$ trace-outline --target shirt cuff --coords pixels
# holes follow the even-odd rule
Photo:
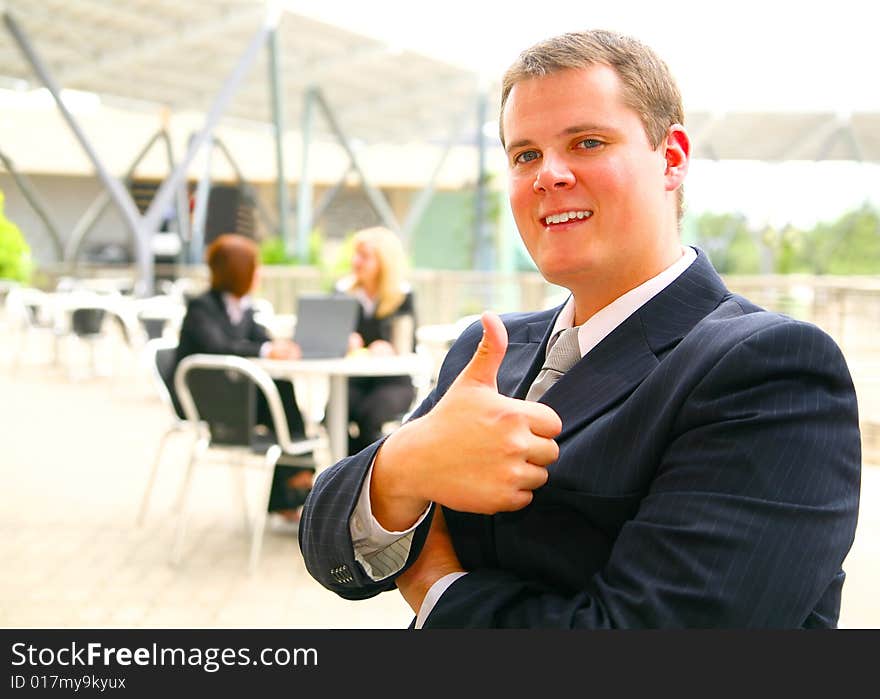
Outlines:
[[[436,581],[427,592],[416,618],[415,629],[422,629],[427,618],[442,595],[457,579],[467,574],[466,572],[462,571],[445,575]]]
[[[259,350],[259,358],[267,358],[271,349],[271,341],[267,341],[262,343]]]
[[[430,504],[415,523],[409,528],[403,531],[387,531],[375,518],[372,512],[369,493],[372,473],[375,462],[375,457],[364,480],[356,506],[349,520],[349,526],[355,558],[363,567],[368,576],[374,580],[382,580],[398,572],[403,568],[410,551],[413,533],[430,511]]]

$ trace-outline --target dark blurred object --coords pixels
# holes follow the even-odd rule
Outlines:
[[[76,336],[83,338],[87,338],[100,335],[106,311],[101,308],[77,308],[72,311],[71,322],[72,330]]]
[[[104,328],[104,321],[108,312],[105,308],[88,306],[73,308],[70,318],[72,335],[70,336],[80,343],[85,343],[88,347],[90,359],[89,363],[92,375],[100,374],[96,349],[98,343],[105,339]],[[69,366],[69,374],[73,379],[73,365],[72,362]]]
[[[154,318],[140,317],[140,321],[143,327],[148,340],[150,340],[162,337],[165,326],[168,321],[164,318]]]
[[[220,235],[233,232],[253,239],[255,234],[255,203],[253,199],[243,188],[236,186],[212,185],[209,196],[207,214],[205,225],[204,245],[208,245]]]

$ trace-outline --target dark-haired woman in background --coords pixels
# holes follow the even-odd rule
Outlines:
[[[356,331],[350,341],[350,350],[365,349],[375,355],[405,354],[413,352],[415,344],[415,310],[412,290],[405,281],[406,259],[399,237],[387,228],[373,227],[358,231],[354,237],[354,251],[351,263],[352,274],[337,283],[337,290],[353,295],[361,302]],[[355,454],[382,437],[382,424],[398,418],[408,410],[415,397],[415,389],[409,376],[386,376],[382,377],[358,377],[349,379],[349,420],[357,425],[358,435],[349,437],[349,454]]]
[[[206,260],[211,276],[211,290],[190,300],[182,324],[176,358],[177,364],[186,356],[199,353],[235,355],[245,357],[267,357],[275,359],[297,359],[300,355],[299,347],[293,341],[270,338],[265,328],[255,321],[250,293],[256,285],[259,275],[258,247],[254,241],[238,234],[225,234],[216,238],[206,249]],[[269,506],[270,511],[282,513],[288,520],[295,520],[312,484],[315,466],[292,466],[281,463],[276,466]],[[305,437],[305,426],[296,402],[292,382],[276,380],[292,439]],[[262,396],[258,394],[256,421],[259,425],[272,426],[269,408]]]

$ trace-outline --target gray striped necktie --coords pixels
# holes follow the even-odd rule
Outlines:
[[[552,345],[541,370],[529,390],[526,399],[536,401],[566,372],[581,359],[578,336],[579,326],[562,330],[551,341]]]

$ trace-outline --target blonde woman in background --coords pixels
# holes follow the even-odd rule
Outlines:
[[[413,292],[404,278],[407,267],[405,254],[398,235],[385,228],[373,227],[358,231],[355,235],[350,274],[337,283],[337,290],[354,296],[360,303],[357,327],[350,340],[350,351],[360,350],[381,356],[410,353],[414,350],[416,325]],[[349,420],[357,426],[357,434],[349,437],[349,454],[355,454],[382,437],[381,427],[386,422],[398,418],[408,410],[415,398],[415,389],[409,376],[383,376],[379,377],[358,377],[349,379]]]

